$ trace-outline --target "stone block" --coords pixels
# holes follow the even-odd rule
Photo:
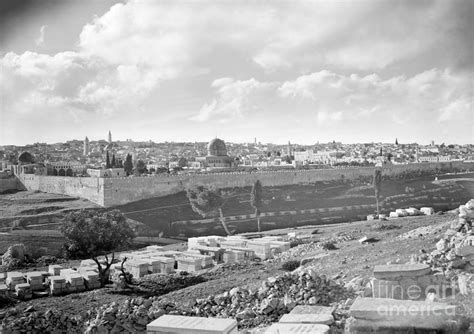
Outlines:
[[[433,215],[435,212],[433,208],[431,207],[424,207],[420,208],[421,213],[425,215]]]
[[[413,264],[403,264],[383,265],[379,265],[375,266],[374,270],[374,274],[375,278],[380,279],[389,279],[404,278],[406,277],[411,278],[426,275],[432,272],[428,265],[419,263]]]
[[[289,323],[296,324],[294,323],[309,324],[322,324],[329,325],[333,323],[335,318],[330,314],[323,314],[325,313],[319,314],[300,314],[288,313],[290,314],[285,314],[280,318],[279,323]]]
[[[160,334],[238,334],[237,325],[237,321],[233,319],[212,318],[180,316],[176,315],[163,315],[147,325],[147,333]]]
[[[330,333],[330,327],[326,325],[320,324],[299,324],[279,323],[275,323],[270,326],[265,332],[265,334],[283,334],[281,333],[290,334],[309,334],[307,333],[316,334],[326,334]]]
[[[463,246],[456,248],[456,255],[460,256],[465,257],[472,255],[474,255],[474,245],[463,245]]]
[[[407,327],[410,328],[436,329],[443,328],[443,325],[451,321],[457,317],[458,310],[456,306],[450,305],[444,303],[404,300],[373,298],[362,298],[358,297],[352,305],[350,309],[350,315],[355,318],[373,322],[381,326],[385,326],[401,328]]]
[[[49,265],[48,270],[49,274],[53,276],[57,275],[60,275],[60,270],[63,269],[62,266],[58,265]]]

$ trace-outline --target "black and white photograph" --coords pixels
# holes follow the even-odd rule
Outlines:
[[[0,334],[53,333],[232,334],[474,334],[474,0],[0,0]]]

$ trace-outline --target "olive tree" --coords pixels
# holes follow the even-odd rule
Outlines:
[[[71,258],[90,258],[97,264],[101,286],[104,286],[108,281],[108,272],[115,259],[115,250],[128,247],[135,236],[134,230],[130,227],[122,213],[118,210],[106,211],[83,210],[69,213],[64,219],[60,229],[65,239],[64,244],[66,255]],[[105,259],[105,263],[98,260],[102,255]]]

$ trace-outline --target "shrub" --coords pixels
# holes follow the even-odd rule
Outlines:
[[[293,248],[299,245],[300,243],[301,245],[301,241],[299,240],[293,240],[291,241],[290,242],[290,248]]]
[[[282,269],[286,271],[292,271],[296,269],[300,266],[300,261],[294,260],[290,260],[285,262],[282,264]]]
[[[338,248],[333,244],[335,243],[329,242],[324,242],[321,244],[321,248],[324,250],[335,250]]]
[[[311,233],[312,235],[319,234],[319,230],[317,229],[313,230]]]

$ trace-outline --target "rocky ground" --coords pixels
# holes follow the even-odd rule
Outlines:
[[[178,275],[166,278],[158,275],[150,275],[141,281],[140,289],[119,291],[111,287],[60,297],[41,298],[6,306],[0,311],[4,329],[21,325],[23,329],[42,331],[56,329],[70,333],[86,331],[104,333],[112,331],[143,332],[147,323],[165,313],[178,314],[237,317],[240,329],[262,326],[276,320],[295,303],[338,304],[335,329],[342,328],[345,317],[344,303],[354,295],[349,285],[354,284],[360,285],[372,275],[373,267],[378,264],[406,262],[413,258],[433,251],[445,232],[458,218],[457,211],[429,216],[400,218],[387,221],[367,221],[325,226],[319,226],[271,231],[265,234],[284,234],[295,231],[302,243],[271,260],[219,266],[186,278]],[[282,269],[282,264],[290,260],[302,261],[309,270],[289,273]],[[474,310],[472,300],[458,300],[467,310]],[[367,236],[372,242],[362,244],[357,240]]]

